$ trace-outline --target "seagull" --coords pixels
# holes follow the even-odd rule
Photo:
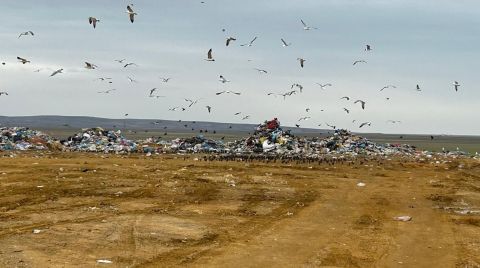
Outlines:
[[[127,5],[127,9],[126,13],[129,14],[129,17],[132,24],[134,21],[134,16],[139,14],[135,13],[130,5]]]
[[[311,118],[312,117],[307,116],[305,117],[298,118],[300,119],[297,121],[305,121]]]
[[[242,120],[246,120],[250,118],[250,115],[248,115],[244,117],[243,116]]]
[[[266,70],[262,69],[254,68],[256,70],[260,73],[267,74],[268,72]]]
[[[296,127],[299,128],[300,128],[300,125],[299,124],[295,124]]]
[[[216,95],[220,95],[224,93],[230,94],[241,95],[241,94],[240,92],[226,91],[220,91],[222,92],[217,92]]]
[[[215,59],[213,59],[212,53],[212,49],[209,49],[208,54],[207,52],[207,57],[206,61],[215,61]]]
[[[304,27],[302,28],[305,30],[309,30],[316,29],[318,28],[314,27],[307,26],[307,25],[301,18],[301,23],[302,23]]]
[[[458,89],[460,86],[460,84],[456,81],[454,81],[454,85],[453,83],[455,90],[456,91],[458,91]]]
[[[336,126],[335,125],[331,125],[327,123],[324,123],[329,127],[330,127],[334,129],[336,129]]]
[[[97,65],[87,62],[85,62],[86,66],[84,67],[87,69],[94,69],[98,67]]]
[[[112,91],[116,91],[116,89],[108,89],[110,90],[100,91],[96,93],[101,93],[108,94]]]
[[[23,64],[30,63],[30,61],[23,58],[17,56],[17,59]]]
[[[150,91],[150,92],[149,96],[152,97],[154,92],[158,89],[156,88],[152,88]]]
[[[366,122],[362,123],[359,127],[360,128],[362,128],[362,127],[367,125],[370,126],[371,126],[371,122]]]
[[[257,38],[258,37],[254,37],[254,39],[250,41],[251,42],[244,44],[239,45],[241,46],[246,46],[250,47],[254,44],[253,43]]]
[[[160,77],[161,80],[165,83],[166,83],[172,78],[164,78]]]
[[[233,115],[237,116],[235,115],[240,115],[241,113],[242,112],[238,112]]]
[[[346,99],[347,101],[350,100],[350,97],[346,96],[339,98],[342,99]]]
[[[164,98],[167,96],[155,95],[150,95],[152,96],[148,96],[152,98],[158,98],[156,99],[160,98]]]
[[[392,85],[387,85],[383,87],[379,90],[382,91],[385,89],[392,88],[396,88],[396,86]]]
[[[117,61],[117,62],[122,64],[126,59],[119,59],[121,60],[116,59],[115,61]]]
[[[354,104],[359,103],[361,103],[362,109],[365,109],[365,106],[366,102],[361,100],[356,100],[354,103]]]
[[[183,99],[187,102],[191,102],[190,103],[188,107],[190,107],[197,103],[199,100]]]
[[[319,83],[315,83],[321,87],[321,89],[325,90],[326,86],[327,87],[333,86],[331,85],[333,84],[329,83],[323,85]]]
[[[402,122],[398,120],[388,120],[387,123],[393,123],[391,124],[400,123]]]
[[[18,38],[20,38],[22,36],[28,36],[29,35],[34,36],[34,33],[31,31],[26,31],[28,32],[23,32],[19,34]]]
[[[170,108],[167,110],[171,111],[175,111],[181,107],[172,107],[174,108]]]
[[[137,80],[134,79],[130,77],[128,77],[126,78],[130,81],[128,82],[137,83]]]
[[[371,51],[372,50],[370,45],[367,44],[365,50],[366,51]]]
[[[132,65],[133,66],[134,65],[135,66],[139,66],[135,63],[131,62],[132,63],[128,63],[123,66],[125,68]]]
[[[213,107],[210,106],[206,106],[207,109],[209,113],[211,112],[211,108]]]
[[[355,65],[359,63],[368,63],[364,60],[357,60],[355,61],[354,61],[353,65]]]
[[[226,40],[226,46],[229,46],[230,42],[235,41],[236,41],[236,38],[230,37]]]
[[[308,113],[310,110],[310,108],[306,108],[305,111]]]
[[[344,112],[345,111],[348,115],[350,111],[346,108],[343,108]]]
[[[302,94],[303,88],[303,86],[297,83],[293,83],[295,84],[292,84],[291,89],[293,89],[295,87],[299,88],[299,89]]]
[[[421,91],[420,87],[417,83],[416,88],[416,90],[419,91]]]
[[[9,95],[8,92],[0,92],[0,96],[4,95],[8,96]]]
[[[284,101],[286,98],[286,96],[290,96],[297,93],[295,90],[291,91],[290,91],[283,94],[278,94],[284,97]]]
[[[103,82],[103,81],[107,80],[111,80],[113,78],[105,77],[100,77],[94,80],[99,80]]]
[[[282,37],[281,39],[283,47],[287,47],[291,45],[291,43],[287,43]]]
[[[100,20],[99,20],[94,17],[89,17],[89,24],[93,25],[93,28],[97,28],[96,27],[97,22],[100,22]]]
[[[220,75],[219,79],[220,77],[219,81],[223,83],[225,83],[230,82],[230,81],[223,77],[225,76],[221,75]]]
[[[53,72],[50,76],[51,77],[56,75],[60,73],[63,73],[63,68],[61,69],[59,69]]]
[[[301,68],[305,67],[304,66],[304,63],[306,60],[302,58],[297,58],[297,59],[300,63]]]

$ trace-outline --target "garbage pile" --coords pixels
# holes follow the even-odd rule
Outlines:
[[[57,141],[51,137],[46,134],[39,131],[33,130],[23,127],[2,127],[0,130],[0,151],[13,150],[37,150],[54,149],[58,149],[59,145]]]
[[[138,146],[136,142],[129,140],[122,136],[121,131],[105,130],[99,127],[94,128],[82,129],[82,132],[81,132],[69,137],[65,140],[61,141],[65,151],[99,152],[110,153],[125,153],[137,151]]]
[[[205,138],[202,134],[194,137],[188,138],[178,138],[173,140],[169,142],[161,139],[150,138],[139,142],[142,146],[142,151],[145,153],[161,152],[170,153],[220,153],[229,152],[222,140],[214,140]]]

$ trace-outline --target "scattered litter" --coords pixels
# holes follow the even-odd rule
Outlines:
[[[26,150],[37,150],[56,149],[60,148],[59,142],[54,139],[46,134],[40,131],[34,130],[24,127],[2,127],[0,130],[0,151],[15,150],[25,151]]]
[[[121,131],[105,130],[99,127],[94,128],[82,129],[82,132],[75,134],[60,142],[64,145],[64,150],[69,151],[101,152],[108,153],[112,152],[117,153],[122,153],[135,152],[137,149],[137,143],[127,139],[121,135]]]
[[[399,217],[394,217],[394,220],[399,221],[407,222],[412,220],[412,217],[408,216],[397,216]]]
[[[113,262],[109,260],[104,259],[100,259],[96,261],[97,263],[102,264],[112,264]]]
[[[36,229],[35,229],[31,232],[34,234],[38,234],[42,232],[42,230]]]
[[[357,183],[357,186],[360,187],[364,187],[367,185],[365,183],[361,182]]]

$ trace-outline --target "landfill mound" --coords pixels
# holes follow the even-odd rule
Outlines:
[[[61,141],[65,151],[99,152],[110,153],[128,153],[137,151],[138,146],[136,142],[127,139],[122,135],[120,130],[115,131],[111,130],[105,130],[99,127],[82,129],[82,131]]]
[[[0,151],[15,150],[34,150],[59,149],[59,145],[57,141],[48,135],[40,131],[30,129],[25,127],[2,127],[0,130]]]

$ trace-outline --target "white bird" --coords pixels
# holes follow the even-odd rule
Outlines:
[[[334,129],[336,129],[336,126],[335,125],[331,125],[327,123],[324,123],[329,127],[330,127]]]
[[[305,111],[308,113],[310,110],[310,108],[306,108]]]
[[[113,91],[116,91],[116,89],[108,89],[110,90],[100,91],[96,93],[101,93],[108,94]]]
[[[165,83],[166,83],[172,78],[164,78],[160,77],[161,80]]]
[[[130,5],[127,5],[127,9],[126,13],[129,14],[129,17],[132,24],[134,21],[135,15],[139,15],[136,13],[135,13]]]
[[[208,49],[210,50],[207,52],[207,59],[204,60],[209,61],[215,61],[215,59],[214,59],[212,54],[213,50],[212,49]]]
[[[100,20],[99,20],[94,17],[89,17],[89,24],[93,25],[93,28],[97,28],[96,27],[97,22],[100,22]]]
[[[362,110],[363,109],[365,109],[365,106],[366,102],[362,100],[357,100],[353,103],[356,104],[357,103],[361,103]]]
[[[61,69],[59,69],[53,72],[50,76],[51,77],[56,75],[60,73],[63,73],[63,68]]]
[[[211,112],[212,107],[207,105],[206,107],[209,113]]]
[[[171,111],[175,111],[179,109],[181,107],[172,107],[174,108],[170,108],[167,110]]]
[[[29,35],[34,36],[34,33],[32,31],[29,31],[25,32],[19,33],[21,34],[17,37],[20,38],[22,36],[28,36]]]
[[[230,82],[230,81],[226,79],[223,75],[220,75],[219,79],[220,77],[219,81],[222,83],[225,83]]]
[[[243,116],[242,120],[246,120],[250,118],[250,115],[248,115],[244,117]]]
[[[304,66],[304,63],[306,60],[302,58],[297,58],[297,59],[300,63],[301,68],[305,67]]]
[[[306,30],[318,29],[319,28],[307,26],[307,25],[301,18],[301,22],[303,25],[303,29]]]
[[[454,81],[454,85],[453,83],[455,90],[456,91],[458,91],[458,89],[460,86],[460,84],[456,81]]]
[[[152,94],[158,89],[156,88],[152,88],[150,91],[149,97],[150,96],[154,95]]]
[[[94,69],[98,67],[97,65],[87,62],[85,62],[86,66],[84,67],[87,69]]]
[[[0,96],[4,95],[8,96],[9,95],[8,92],[0,92]]]
[[[216,95],[220,95],[226,93],[226,94],[230,94],[241,95],[241,94],[240,92],[226,91],[220,91],[222,92],[217,92]]]
[[[417,83],[416,88],[416,90],[419,91],[421,91],[420,87]]]
[[[371,51],[372,50],[371,46],[367,44],[365,50],[366,51]]]
[[[183,99],[187,102],[191,102],[190,103],[188,107],[190,107],[196,104],[199,100],[200,99],[195,100],[187,99]]]
[[[346,96],[339,98],[342,99],[346,99],[347,101],[350,100],[350,97]]]
[[[346,108],[343,108],[344,112],[345,111],[348,115],[350,111]]]
[[[282,37],[281,39],[283,47],[287,47],[291,45],[291,43],[287,43]]]
[[[238,112],[234,114],[236,116],[241,114],[241,112]]]
[[[383,87],[379,90],[382,91],[385,89],[392,88],[396,88],[396,86],[392,85],[387,85]]]
[[[357,60],[355,61],[354,61],[353,65],[355,65],[359,63],[368,63],[364,60]]]
[[[251,42],[244,44],[239,45],[241,46],[246,46],[251,47],[256,39],[258,38],[256,37],[254,37],[254,39],[250,41]]]
[[[388,120],[387,123],[393,123],[391,124],[400,123],[402,122],[398,120]]]
[[[359,127],[360,128],[362,128],[362,127],[367,125],[370,126],[371,126],[371,122],[366,122],[362,123]]]
[[[291,89],[294,89],[292,88],[297,87],[302,94],[303,90],[303,86],[297,83],[293,83],[295,84],[292,84]]]
[[[130,81],[128,82],[137,83],[137,80],[134,79],[130,77],[128,77],[126,78]]]
[[[298,118],[300,119],[297,121],[305,121],[311,118],[312,117],[307,116],[305,117]]]
[[[266,70],[262,69],[254,68],[256,70],[260,73],[267,74],[268,72]]]
[[[107,80],[110,80],[113,78],[105,77],[100,77],[94,80],[99,80],[103,82]],[[113,82],[109,81],[109,83],[111,83]]]
[[[123,66],[125,68],[129,66],[138,66],[136,63],[132,62],[128,63]]]
[[[30,61],[23,58],[17,56],[17,58],[19,61],[20,62],[23,64],[30,63]]]
[[[236,38],[232,37],[228,37],[230,38],[227,38],[226,42],[226,46],[229,46],[230,42],[235,41],[236,41]]]
[[[117,62],[122,64],[126,59],[119,59],[121,60],[115,59],[116,62],[117,60]]]
[[[323,84],[323,85],[319,83],[315,83],[320,86],[322,90],[325,90],[326,87],[330,87],[333,85],[331,83]]]

